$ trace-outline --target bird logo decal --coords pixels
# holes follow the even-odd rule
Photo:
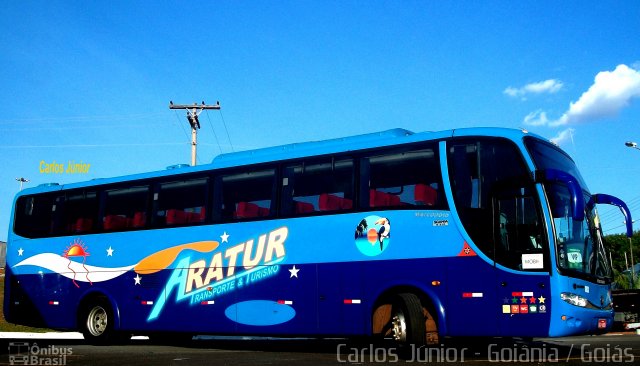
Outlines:
[[[361,253],[368,256],[376,256],[381,254],[388,248],[390,241],[391,224],[389,218],[372,215],[362,219],[355,229],[355,240],[356,246]]]
[[[390,221],[386,218],[382,218],[375,222],[376,225],[380,225],[380,227],[377,232],[378,236],[378,241],[380,244],[380,250],[382,251],[383,249],[384,239],[389,238],[390,234]]]

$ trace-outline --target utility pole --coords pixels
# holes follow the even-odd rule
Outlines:
[[[635,288],[635,271],[634,264],[633,255],[632,238],[629,238],[630,248],[631,266],[632,284],[632,288]]]
[[[171,100],[170,102],[169,109],[183,109],[187,111],[187,119],[191,127],[191,134],[192,138],[191,147],[191,165],[194,166],[196,165],[196,158],[197,150],[196,152],[197,140],[197,129],[200,129],[200,125],[198,117],[202,112],[204,110],[215,109],[220,110],[220,103],[218,102],[214,105],[206,105],[204,101],[199,106],[196,102],[192,105],[175,105]]]
[[[26,183],[30,181],[31,180],[26,179],[22,177],[18,178],[16,178],[14,179],[20,183],[20,192],[23,188],[23,183]]]

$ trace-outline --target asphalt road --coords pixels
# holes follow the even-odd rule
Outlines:
[[[640,336],[629,334],[611,335],[552,339],[536,339],[527,341],[516,339],[460,339],[449,341],[439,347],[428,349],[399,349],[384,343],[371,344],[369,340],[319,339],[223,338],[196,339],[183,345],[157,345],[147,340],[132,340],[127,344],[112,346],[92,346],[81,340],[35,339],[0,339],[0,365],[50,364],[59,365],[232,365],[330,365],[451,363],[456,364],[463,362],[467,365],[509,364],[523,364],[538,365],[555,364],[578,365],[586,364],[599,365],[640,364]]]

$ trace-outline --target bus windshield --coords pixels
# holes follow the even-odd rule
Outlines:
[[[544,184],[550,207],[555,231],[555,248],[558,268],[568,275],[579,277],[606,279],[611,278],[611,270],[607,258],[606,250],[603,244],[600,222],[595,206],[586,207],[586,213],[582,221],[575,220],[572,210],[570,191],[566,184],[557,182],[548,182]],[[532,138],[526,140],[526,144],[531,154],[537,169],[558,169],[570,174],[577,179],[583,192],[585,202],[589,202],[591,196],[574,162],[561,150],[550,144]]]

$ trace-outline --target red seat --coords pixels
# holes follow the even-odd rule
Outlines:
[[[237,204],[237,208],[235,213],[235,217],[240,219],[245,218],[251,218],[256,217],[258,216],[258,212],[259,206],[255,204],[247,202],[240,202]]]
[[[319,209],[322,211],[328,211],[339,210],[340,208],[340,204],[338,200],[338,197],[330,194],[321,194],[319,197]]]
[[[205,221],[206,213],[205,208],[206,207],[202,206],[196,209],[199,209],[199,212],[192,212],[188,213],[188,222],[191,223],[198,223],[203,222]]]
[[[200,212],[189,212],[179,209],[168,209],[166,215],[166,223],[169,225],[177,225],[191,223],[197,223],[204,222],[206,215],[205,206],[200,207],[196,208]]]
[[[340,206],[342,210],[347,210],[352,208],[353,206],[353,202],[351,199],[345,198],[340,198],[341,202]]]
[[[270,212],[269,208],[260,207],[256,204],[249,202],[239,202],[237,205],[237,209],[235,213],[235,218],[242,219],[247,218],[264,217],[269,216]]]
[[[87,232],[92,230],[93,224],[93,220],[89,218],[78,218],[73,228],[73,231],[77,233]]]
[[[340,197],[332,194],[327,194],[325,193],[320,195],[319,200],[319,207],[320,211],[326,211],[345,210],[353,208],[353,201],[350,199]]]
[[[266,217],[270,215],[270,209],[268,208],[259,207],[258,211],[258,215],[261,217]]]
[[[415,186],[414,197],[417,204],[430,206],[434,206],[437,202],[437,191],[433,188],[425,184],[416,184]]]
[[[169,225],[174,225],[183,224],[187,222],[187,213],[182,210],[176,209],[169,209],[166,213],[166,224]]]
[[[387,194],[388,196],[389,206],[399,206],[401,203],[400,197],[396,195],[392,194]]]
[[[295,213],[301,214],[313,212],[315,211],[313,204],[305,202],[298,201],[294,201],[295,207]]]
[[[402,204],[399,196],[391,194],[384,192],[378,191],[374,189],[370,189],[370,196],[369,207],[378,207],[397,206]]]
[[[128,224],[127,218],[119,215],[108,215],[104,217],[104,222],[103,226],[105,230],[117,230],[122,229],[127,227],[127,222]]]
[[[136,212],[134,215],[131,225],[131,227],[136,228],[140,228],[145,226],[146,224],[146,213],[144,212]]]

